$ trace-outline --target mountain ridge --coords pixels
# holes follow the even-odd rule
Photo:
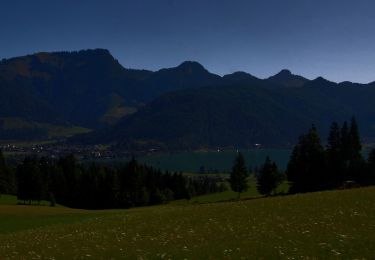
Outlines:
[[[282,128],[281,117],[299,131],[310,121],[325,122],[327,118],[334,120],[342,120],[343,114],[334,112],[332,108],[340,109],[350,116],[358,114],[361,119],[370,117],[374,111],[369,98],[375,97],[371,91],[375,83],[363,84],[349,82],[335,83],[320,77],[310,80],[284,69],[278,73],[266,79],[260,79],[248,73],[239,71],[222,76],[211,73],[201,64],[195,61],[185,61],[175,67],[152,71],[125,68],[105,49],[91,49],[73,52],[42,52],[31,55],[2,60],[0,64],[0,118],[14,117],[37,122],[80,126],[93,129],[102,129],[110,138],[112,128],[124,142],[141,141],[145,138],[152,142],[167,143],[170,147],[172,142],[186,146],[196,146],[200,143],[205,146],[229,145],[232,140],[234,144],[239,145],[239,137],[245,139],[247,145],[258,139],[246,139],[246,136],[263,136],[260,141],[268,143],[265,134],[278,136],[278,132],[269,130],[261,118],[270,121],[269,125],[288,135],[288,131]],[[154,128],[147,121],[152,121],[159,126],[164,125],[154,119],[159,117],[166,121],[171,120],[170,129],[175,129],[181,136],[169,136],[167,141],[144,130]],[[230,124],[239,125],[231,130],[234,134],[222,132],[218,136],[212,129],[225,127]],[[184,129],[176,128],[174,124],[183,125],[190,120],[192,126],[201,130],[197,132],[188,125]],[[280,143],[286,144],[291,142],[292,136],[285,137],[279,136]],[[239,123],[241,115],[245,119],[256,123],[248,125]],[[134,136],[134,140],[126,140],[121,132]],[[228,113],[235,108],[239,111],[240,117]],[[171,130],[159,128],[159,137]],[[142,126],[131,126],[135,122],[144,122]],[[232,137],[225,140],[219,138],[225,134]],[[331,114],[323,118],[318,116],[327,112]],[[339,102],[347,102],[348,107],[341,106]],[[198,119],[192,121],[190,113]],[[144,138],[135,133],[145,133]],[[168,110],[162,103],[169,104]],[[101,130],[90,135],[96,136]],[[293,138],[297,135],[293,129]],[[214,105],[211,100],[217,100]],[[367,108],[362,109],[359,104]],[[367,97],[362,93],[367,92]]]

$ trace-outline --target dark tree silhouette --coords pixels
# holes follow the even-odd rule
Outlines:
[[[343,182],[345,175],[345,166],[343,160],[342,149],[342,145],[341,134],[339,125],[335,122],[333,122],[330,129],[326,150],[327,162],[327,169],[326,173],[325,180],[330,187],[334,187]]]
[[[306,135],[301,136],[298,143],[294,148],[288,165],[286,174],[291,185],[290,190],[291,193],[313,191],[321,189],[324,189],[326,184],[320,181],[324,179],[325,159],[324,149],[321,143],[316,127],[313,126]]]
[[[92,209],[109,208],[124,208],[164,203],[176,199],[190,199],[192,194],[199,195],[221,191],[221,187],[217,184],[222,180],[207,177],[201,178],[189,178],[179,173],[164,173],[159,170],[138,163],[134,158],[124,165],[111,166],[94,163],[84,166],[80,165],[73,156],[69,155],[56,161],[48,158],[26,158],[17,168],[18,196],[19,200],[29,201],[42,199],[51,201],[51,205],[56,203],[71,207]]]
[[[358,126],[353,116],[349,128],[346,120],[340,129],[337,123],[332,123],[325,151],[321,146],[320,141],[314,126],[307,135],[301,136],[298,143],[295,147],[288,165],[287,172],[288,181],[291,183],[290,192],[304,192],[342,187],[347,187],[361,185],[369,185],[375,182],[375,152],[371,152],[367,162],[362,157],[362,148]]]
[[[363,160],[362,156],[361,152],[362,148],[359,131],[357,123],[355,117],[352,117],[351,122],[350,130],[349,134],[350,140],[350,159],[353,161]]]
[[[371,185],[375,185],[375,148],[372,148],[370,152],[368,157],[367,164],[367,183],[365,184]]]
[[[39,166],[38,159],[34,158],[27,157],[23,162],[23,164],[18,166],[17,171],[18,187],[18,191],[17,195],[19,200],[29,201],[30,204],[32,200],[40,201],[43,197],[43,181]]]
[[[356,119],[352,116],[349,133],[348,150],[348,157],[347,166],[348,164],[347,170],[348,174],[347,175],[349,179],[354,181],[360,184],[366,184],[367,178],[365,162],[362,156],[361,152],[362,148],[359,131]]]
[[[248,189],[248,184],[247,180],[248,176],[247,166],[246,168],[245,160],[241,152],[239,152],[234,162],[230,176],[229,183],[230,181],[231,189],[234,191],[238,193],[238,199],[240,198],[240,194]]]
[[[278,185],[280,181],[280,175],[276,163],[274,162],[267,156],[265,161],[263,165],[261,167],[258,174],[257,175],[257,189],[260,194],[269,196],[270,195],[274,192]]]
[[[0,149],[0,195],[3,194],[15,194],[16,190],[16,186],[14,172],[8,166],[5,159],[2,151]]]

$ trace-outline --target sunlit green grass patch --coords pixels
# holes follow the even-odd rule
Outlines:
[[[2,194],[0,194],[0,205],[14,205],[18,203],[17,197],[12,195]]]
[[[229,201],[234,201],[238,200],[238,194],[230,189],[229,183],[226,183],[228,190],[218,193],[209,194],[200,196],[193,197],[190,201],[177,201],[172,203],[176,204],[193,203],[191,204],[198,203],[209,203]],[[241,194],[240,197],[241,200],[245,200],[250,199],[262,197],[257,190],[255,176],[250,176],[248,181],[249,189]],[[287,193],[289,186],[287,182],[282,182],[284,183],[280,184],[276,191],[277,194],[283,193]]]
[[[37,206],[50,206],[50,201],[43,200],[39,201],[31,201],[31,203],[28,201],[18,200],[16,195],[1,194],[0,197],[0,205],[18,205],[16,204],[22,205],[24,204],[29,205],[29,204]],[[54,206],[59,207],[60,207],[59,203]]]

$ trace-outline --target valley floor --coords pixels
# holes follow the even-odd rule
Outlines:
[[[255,199],[246,201],[199,204],[174,204],[125,210],[94,211],[76,210],[60,207],[55,208],[32,206],[0,205],[0,254],[2,258],[31,259],[45,258],[50,259],[94,258],[139,259],[248,259],[261,258],[270,259],[287,258],[291,259],[304,258],[344,258],[371,259],[375,250],[375,187],[357,189],[323,192],[299,195]]]

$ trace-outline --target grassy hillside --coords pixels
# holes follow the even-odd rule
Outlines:
[[[56,222],[50,221],[46,226],[9,232],[1,232],[0,239],[0,256],[7,258],[39,258],[43,257],[54,258],[112,258],[145,259],[162,258],[181,259],[264,258],[268,259],[287,258],[364,258],[371,259],[375,250],[375,191],[373,187],[360,189],[326,192],[234,202],[187,205],[169,205],[118,211],[85,211],[62,208],[5,206],[0,206],[1,226],[0,230],[4,230],[6,219],[13,219],[15,227],[31,219],[39,221],[39,217],[49,219],[56,215]]]
[[[2,117],[0,120],[0,140],[42,140],[59,138],[66,137],[70,137],[74,135],[79,134],[87,133],[91,131],[90,129],[71,125],[61,125],[55,124],[43,123],[32,121],[18,117]]]

